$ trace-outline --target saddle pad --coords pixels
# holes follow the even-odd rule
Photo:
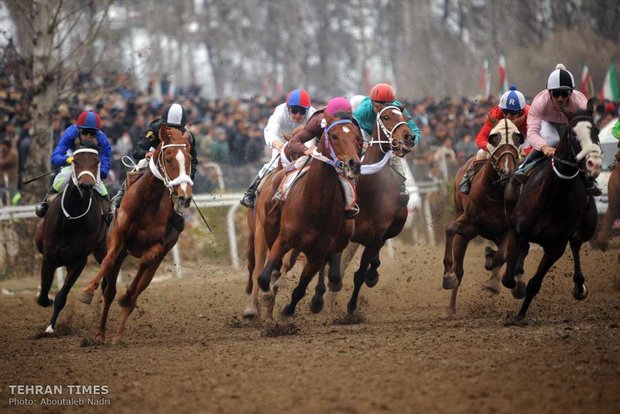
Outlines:
[[[301,177],[306,173],[310,166],[307,166],[302,169],[294,169],[287,173],[285,177],[281,182],[279,190],[282,196],[282,200],[286,200],[289,192],[293,185],[297,181],[297,177]]]

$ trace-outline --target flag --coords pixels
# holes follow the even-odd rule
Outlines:
[[[174,78],[171,74],[169,77],[169,84],[167,94],[167,98],[172,101],[175,99],[176,93],[176,86]]]
[[[615,63],[611,63],[605,77],[604,83],[600,91],[600,96],[601,100],[608,100],[612,102],[619,102],[619,91],[616,74],[616,70]]]
[[[593,82],[587,65],[583,64],[581,77],[581,81],[579,89],[583,94],[587,97],[594,95]]]
[[[500,94],[508,90],[508,85],[506,73],[506,65],[505,56],[500,52],[498,63],[498,87],[500,91]]]
[[[488,59],[485,59],[481,70],[480,79],[480,91],[486,101],[490,94],[490,84],[489,67],[489,63]]]

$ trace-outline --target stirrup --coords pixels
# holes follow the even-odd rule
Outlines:
[[[466,195],[470,193],[470,185],[468,181],[463,180],[460,184],[459,187],[459,191]]]
[[[254,206],[255,197],[253,193],[246,193],[240,201],[240,204],[248,208],[253,208]]]
[[[602,195],[602,190],[595,184],[597,183],[592,183],[592,185],[586,189],[586,193],[589,195],[597,197]]]
[[[349,209],[345,209],[345,217],[349,219],[353,218],[360,213],[360,209],[357,203],[356,203]]]
[[[114,214],[115,215],[113,211],[108,211],[108,212],[104,214],[104,220],[106,224],[107,224],[109,228],[114,218]]]

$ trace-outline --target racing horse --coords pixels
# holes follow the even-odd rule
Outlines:
[[[361,131],[351,119],[340,119],[333,121],[326,126],[315,151],[311,156],[307,172],[299,177],[289,191],[286,202],[281,206],[274,206],[274,202],[269,196],[275,192],[272,188],[259,197],[259,206],[256,210],[256,222],[257,230],[254,237],[255,263],[253,278],[254,289],[259,287],[265,294],[267,302],[273,302],[273,293],[269,290],[272,273],[280,268],[284,255],[291,250],[303,252],[307,258],[301,273],[299,282],[292,293],[291,302],[282,309],[283,315],[293,315],[297,304],[305,295],[307,285],[324,263],[328,255],[341,251],[349,241],[354,232],[354,220],[345,218],[345,199],[339,176],[351,181],[358,177],[361,167],[360,155]],[[269,248],[266,262],[263,267],[260,260],[264,259]]]
[[[386,105],[378,111],[372,138],[363,159],[361,175],[357,184],[357,195],[360,212],[355,218],[355,230],[351,241],[365,246],[358,269],[354,274],[354,289],[348,304],[348,312],[353,313],[356,309],[359,292],[363,283],[372,288],[378,281],[379,275],[377,270],[380,265],[379,253],[386,240],[395,237],[401,232],[408,215],[407,202],[399,202],[399,187],[405,178],[388,166],[390,159],[395,156],[402,157],[409,153],[415,144],[413,133],[401,108],[391,105]],[[335,259],[330,261],[329,280],[330,291],[340,290],[340,253]]]
[[[103,290],[104,306],[99,327],[95,336],[100,340],[105,340],[105,329],[110,306],[116,294],[116,282],[121,265],[129,253],[140,259],[136,276],[126,291],[118,300],[121,312],[117,329],[113,339],[115,343],[122,340],[127,319],[135,308],[138,296],[150,283],[156,271],[167,253],[176,243],[183,229],[181,216],[183,209],[189,207],[192,197],[192,181],[189,175],[191,157],[190,152],[189,133],[182,134],[176,129],[163,125],[159,132],[160,143],[149,161],[149,167],[141,177],[128,188],[116,215],[109,237],[108,251],[97,274],[83,291],[80,300],[89,304],[100,282],[105,281]]]
[[[495,243],[501,249],[501,245],[508,228],[504,208],[504,192],[507,180],[515,170],[519,157],[519,147],[525,140],[518,127],[525,121],[525,117],[521,117],[513,122],[505,118],[501,120],[490,118],[493,128],[489,135],[489,142],[493,147],[487,159],[483,161],[473,179],[470,193],[466,194],[459,190],[459,184],[470,165],[475,161],[475,156],[471,157],[458,171],[455,178],[453,191],[454,219],[446,228],[446,241],[443,261],[444,265],[443,288],[452,290],[448,312],[453,316],[456,312],[456,303],[458,291],[464,272],[463,263],[469,242],[478,235]],[[491,255],[487,247],[487,270],[492,270],[490,289],[497,291],[499,282],[499,269],[503,264],[503,253]]]
[[[47,308],[52,302],[48,296],[56,267],[67,266],[67,276],[63,285],[53,302],[54,308],[50,322],[45,332],[51,335],[56,327],[57,318],[65,305],[69,292],[83,270],[91,253],[100,264],[106,253],[106,240],[107,226],[103,217],[105,204],[94,188],[100,174],[99,148],[97,144],[84,143],[73,152],[72,172],[70,181],[59,195],[55,198],[43,220],[38,223],[35,233],[35,243],[39,252],[43,254],[41,270],[41,289],[37,300],[39,305]]]
[[[507,288],[512,289],[516,288],[515,274],[517,269],[522,269],[525,258],[529,250],[529,243],[533,242],[542,246],[544,254],[533,277],[528,281],[527,286],[523,291],[525,298],[514,322],[520,322],[524,319],[531,302],[540,289],[544,277],[552,266],[563,254],[567,244],[570,244],[574,262],[573,287],[572,293],[575,299],[582,300],[586,298],[588,293],[580,262],[580,251],[582,244],[592,238],[596,229],[597,219],[597,212],[593,197],[586,193],[586,178],[591,177],[596,178],[600,172],[602,163],[601,150],[598,144],[598,130],[592,118],[593,100],[588,101],[587,110],[576,114],[564,113],[569,122],[562,134],[553,157],[533,168],[528,180],[523,183],[519,196],[513,206],[506,204],[508,222],[510,229],[507,235],[505,251],[506,259],[506,269],[501,282]]]
[[[592,247],[599,248],[604,251],[608,249],[611,232],[615,220],[620,219],[620,151],[616,155],[616,161],[609,178],[608,185],[608,207],[600,227],[600,231],[596,239],[591,242]]]

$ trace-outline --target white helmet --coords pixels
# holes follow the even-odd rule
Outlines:
[[[351,103],[352,111],[354,112],[360,104],[365,98],[365,96],[361,95],[356,95],[349,99],[350,105]]]
[[[547,83],[547,89],[550,90],[562,89],[571,90],[575,88],[575,84],[573,75],[567,70],[563,64],[557,64],[555,70],[549,75]]]

